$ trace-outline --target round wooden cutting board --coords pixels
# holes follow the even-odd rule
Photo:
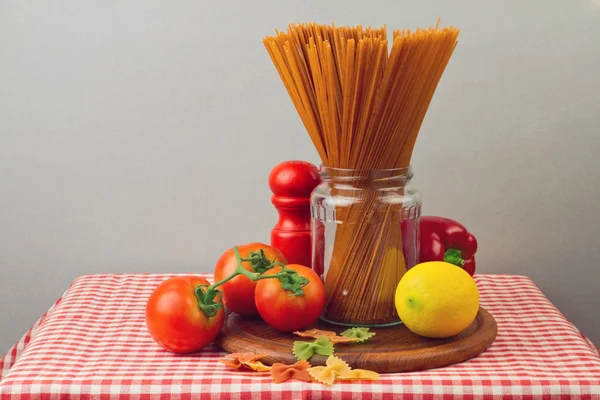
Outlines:
[[[488,348],[496,338],[497,328],[495,318],[484,309],[480,308],[475,321],[464,331],[458,335],[447,339],[428,339],[412,333],[402,324],[394,327],[378,329],[370,329],[377,334],[362,344],[335,344],[335,355],[349,363],[352,368],[368,369],[382,373],[414,371],[441,367],[465,361],[478,355]],[[259,318],[247,318],[230,313],[220,336],[215,341],[227,352],[252,352],[268,354],[261,361],[269,365],[276,362],[291,364],[297,361],[291,351],[293,342],[297,340],[311,341],[312,339],[275,331]],[[347,328],[319,321],[314,327],[339,333]],[[324,365],[327,357],[314,354],[309,361],[313,365]]]

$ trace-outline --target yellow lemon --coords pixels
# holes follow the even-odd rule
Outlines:
[[[426,262],[411,268],[402,278],[397,287],[395,295],[395,305],[399,316],[408,329],[419,335],[434,338],[441,338],[453,336],[464,330],[474,321],[479,309],[479,295],[477,286],[471,276],[461,268],[447,262]]]

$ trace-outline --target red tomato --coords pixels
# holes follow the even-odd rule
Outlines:
[[[291,332],[307,328],[315,322],[321,314],[325,300],[324,289],[321,279],[312,269],[296,264],[290,264],[285,268],[296,271],[300,276],[307,278],[310,283],[303,288],[304,295],[300,296],[293,296],[290,292],[283,289],[281,281],[276,278],[259,280],[256,287],[255,296],[255,302],[259,313],[266,323],[278,331]],[[263,275],[269,275],[282,271],[281,266],[268,271]]]
[[[242,315],[250,316],[258,314],[254,301],[254,294],[256,283],[244,275],[239,275],[217,288],[223,293],[223,301],[226,307],[232,311]],[[251,252],[257,252],[262,248],[269,263],[275,260],[285,264],[288,262],[280,251],[268,245],[260,243],[255,242],[237,247],[242,258],[248,258]],[[214,281],[217,282],[228,277],[234,272],[237,267],[237,261],[233,249],[228,249],[218,260],[215,268],[214,277]],[[250,262],[242,262],[243,269],[253,272],[252,265]]]
[[[148,301],[146,309],[146,322],[149,333],[158,344],[167,350],[177,353],[187,353],[196,351],[208,345],[220,332],[224,322],[224,312],[223,308],[217,311],[216,315],[210,318],[199,308],[195,290],[198,285],[209,283],[205,278],[192,276],[170,278],[159,285],[153,292]],[[215,300],[220,302],[220,295]]]

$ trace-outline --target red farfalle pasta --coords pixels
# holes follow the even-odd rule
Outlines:
[[[293,333],[302,337],[317,338],[321,336],[326,336],[329,341],[334,344],[339,343],[348,343],[357,342],[361,339],[342,336],[338,336],[335,332],[316,329],[309,329],[311,330],[297,331]]]
[[[277,383],[281,383],[290,379],[291,378],[308,382],[312,380],[310,374],[309,376],[308,369],[312,366],[305,360],[301,360],[292,365],[287,365],[280,363],[276,363],[272,365],[271,370],[271,376],[273,380]]]
[[[239,369],[243,366],[256,371],[268,371],[269,367],[264,365],[258,360],[268,355],[264,354],[259,354],[251,352],[247,352],[243,353],[235,353],[229,354],[223,358],[218,361],[228,366],[235,369]]]
[[[317,338],[320,336],[324,336],[329,337],[338,335],[335,332],[331,331],[322,330],[316,329],[308,329],[310,330],[301,331],[297,331],[293,333],[295,334],[302,337]]]

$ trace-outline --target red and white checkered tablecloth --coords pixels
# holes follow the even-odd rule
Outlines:
[[[275,385],[267,374],[231,370],[216,361],[224,354],[217,347],[209,347],[194,355],[173,355],[159,348],[147,334],[144,317],[145,301],[155,286],[171,275],[92,275],[78,278],[55,306],[1,360],[0,400],[65,400],[69,399],[146,400],[225,398],[229,399],[346,398],[467,399],[534,399],[567,398],[600,399],[600,359],[596,348],[580,334],[548,300],[529,278],[509,275],[484,275],[476,277],[480,292],[482,305],[494,315],[498,324],[498,336],[493,345],[481,355],[467,362],[439,369],[411,373],[385,374],[376,382],[336,383],[331,387],[294,380]]]

